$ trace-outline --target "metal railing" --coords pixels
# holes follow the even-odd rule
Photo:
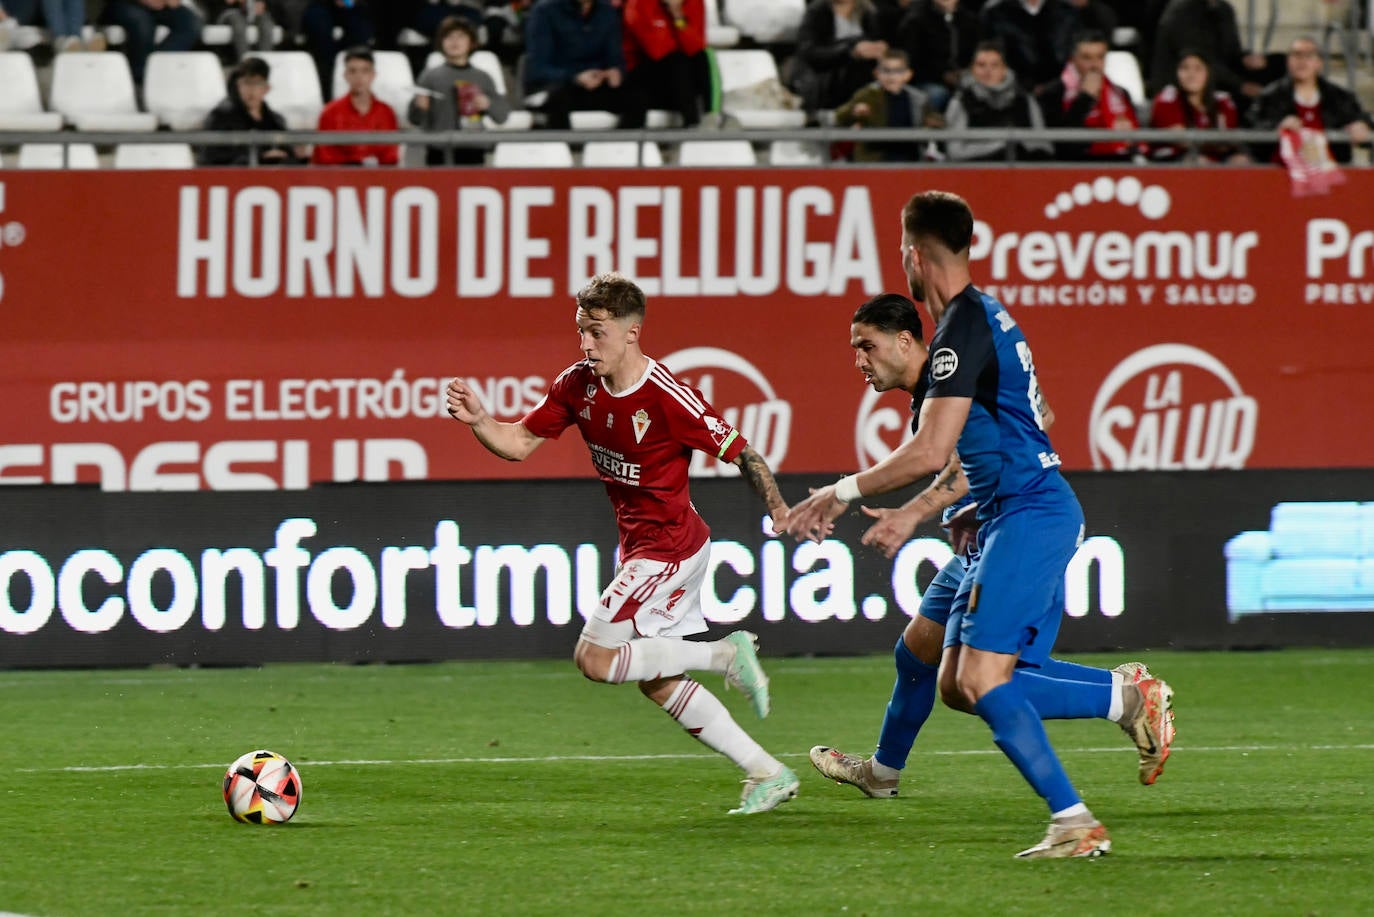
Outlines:
[[[492,131],[423,132],[408,130],[389,132],[293,130],[275,131],[74,131],[40,132],[0,131],[0,147],[15,147],[27,144],[89,144],[100,147],[128,144],[183,143],[195,147],[247,147],[250,165],[259,164],[259,150],[269,147],[323,145],[401,145],[425,147],[490,148],[505,142],[560,142],[577,145],[600,141],[649,141],[669,146],[685,142],[741,140],[759,145],[776,141],[808,143],[824,146],[835,143],[866,143],[938,144],[952,140],[1005,142],[1005,162],[1026,165],[1053,165],[1066,163],[1024,161],[1018,158],[1019,145],[1026,142],[1084,144],[1120,141],[1150,145],[1171,145],[1195,152],[1205,145],[1273,145],[1278,139],[1272,130],[1238,129],[1229,130],[1155,129],[1112,130],[1085,128],[965,128],[865,128],[861,130],[834,126],[787,129],[659,129]],[[1327,131],[1328,140],[1335,144],[1349,143],[1343,131]],[[820,165],[856,165],[823,157]]]

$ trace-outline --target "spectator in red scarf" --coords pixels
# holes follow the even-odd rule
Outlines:
[[[706,53],[705,8],[703,0],[625,0],[622,8],[624,31],[624,53],[632,89],[648,108],[679,111],[685,127],[696,126],[700,121],[702,108],[710,103],[710,71]]]
[[[1110,82],[1104,73],[1108,42],[1106,36],[1097,31],[1084,31],[1075,35],[1072,53],[1058,80],[1045,86],[1037,96],[1047,127],[1080,128],[1099,128],[1113,130],[1128,130],[1140,127],[1138,117],[1128,93]],[[1062,160],[1128,160],[1139,150],[1139,146],[1119,139],[1087,143],[1056,143],[1056,158]]]
[[[1201,53],[1185,50],[1178,61],[1174,80],[1154,99],[1149,126],[1164,129],[1232,129],[1238,126],[1239,120],[1236,107],[1229,93],[1215,88],[1210,66]],[[1151,158],[1160,161],[1176,161],[1188,158],[1201,163],[1247,163],[1250,157],[1235,144],[1202,144],[1194,151],[1184,144],[1158,144],[1152,149]]]

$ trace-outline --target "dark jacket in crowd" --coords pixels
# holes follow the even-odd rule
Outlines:
[[[1250,125],[1257,129],[1276,130],[1280,122],[1288,116],[1297,114],[1293,82],[1288,76],[1267,85],[1247,114]],[[1347,90],[1319,76],[1318,85],[1320,95],[1319,108],[1325,130],[1339,130],[1356,121],[1371,122],[1369,114],[1363,111],[1357,98]],[[1349,162],[1351,157],[1350,144],[1332,142],[1330,146],[1333,157],[1340,162]],[[1277,145],[1261,145],[1256,147],[1252,155],[1257,162],[1267,162],[1273,157]]]
[[[1149,91],[1152,96],[1160,92],[1175,79],[1178,61],[1183,51],[1199,52],[1209,62],[1214,86],[1240,99],[1243,79],[1243,52],[1235,10],[1227,0],[1171,0],[1162,12],[1155,35],[1149,77]]]
[[[595,0],[589,15],[583,18],[578,0],[538,0],[528,14],[525,33],[526,59],[524,80],[526,92],[530,94],[569,83],[582,71],[617,68],[625,72],[620,12],[606,0]]]
[[[283,131],[287,129],[284,118],[264,101],[261,119],[254,119],[242,101],[235,84],[235,78],[230,78],[226,97],[207,116],[203,129],[210,131]],[[250,165],[250,148],[246,146],[207,146],[201,150],[201,163],[207,165]],[[287,154],[284,160],[273,160],[274,164],[295,164],[302,162],[288,145],[263,145],[257,147],[258,163],[263,162],[263,154],[270,150],[279,150]]]
[[[915,0],[902,20],[898,29],[897,47],[906,52],[912,64],[914,84],[943,83],[945,74],[952,70],[963,70],[969,66],[979,39],[978,16],[962,3],[948,17],[929,0]]]
[[[1007,65],[1016,73],[1021,85],[1030,91],[1056,80],[1073,50],[1073,36],[1079,29],[1079,19],[1076,10],[1062,0],[1045,0],[1036,15],[1030,15],[1019,0],[992,0],[983,9],[979,20],[983,40],[997,39],[1003,43]]]
[[[837,39],[833,9],[829,0],[811,0],[799,25],[797,44],[797,67],[792,77],[791,86],[803,99],[803,105],[807,110],[832,109],[847,101],[852,94],[872,80],[876,61],[854,58],[852,49],[860,40],[881,40],[881,27],[876,11],[870,10],[861,16],[861,36],[847,39]]]

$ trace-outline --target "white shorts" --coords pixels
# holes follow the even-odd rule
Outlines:
[[[633,639],[654,636],[683,637],[704,632],[708,628],[701,609],[701,590],[708,566],[711,545],[709,539],[695,555],[680,562],[667,562],[642,558],[629,561],[618,568],[612,581],[603,592],[597,607],[584,625],[581,638],[598,646],[613,649]]]

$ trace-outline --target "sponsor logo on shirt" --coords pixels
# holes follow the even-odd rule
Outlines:
[[[944,347],[932,354],[930,360],[932,380],[943,381],[953,376],[957,369],[959,362],[957,354],[950,348]]]
[[[639,463],[627,462],[622,454],[593,443],[587,443],[595,467],[606,476],[619,483],[640,486],[641,467]]]

